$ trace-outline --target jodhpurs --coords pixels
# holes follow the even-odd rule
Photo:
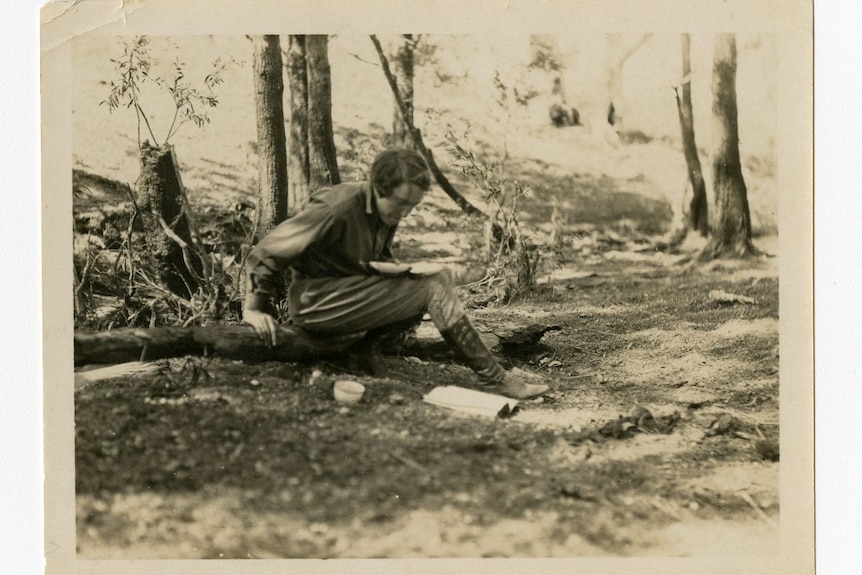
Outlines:
[[[451,328],[464,314],[464,309],[453,287],[450,273],[445,271],[433,275],[417,277],[354,276],[331,278],[294,278],[289,289],[289,313],[294,324],[307,331],[324,335],[361,333],[376,328],[417,317],[428,312],[436,326],[441,331]]]

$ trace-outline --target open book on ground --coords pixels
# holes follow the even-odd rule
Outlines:
[[[515,414],[519,409],[517,400],[498,395],[473,390],[456,386],[438,386],[423,397],[424,401],[431,404],[461,412],[491,417],[509,417]]]

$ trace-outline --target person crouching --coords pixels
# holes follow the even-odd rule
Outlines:
[[[445,340],[479,376],[483,383],[499,385],[506,396],[522,399],[544,394],[549,386],[528,381],[539,377],[519,370],[507,372],[487,349],[470,321],[454,288],[451,274],[446,270],[426,276],[384,276],[375,270],[369,262],[394,261],[391,244],[398,225],[422,200],[432,181],[425,160],[417,152],[407,149],[392,149],[380,153],[371,165],[369,181],[337,185],[312,192],[306,209],[276,227],[253,248],[247,259],[243,318],[267,345],[277,345],[277,322],[271,312],[270,301],[276,294],[279,280],[288,269],[292,272],[288,295],[288,310],[291,323],[310,334],[322,336],[365,334],[348,352],[360,360],[370,373],[385,373],[379,349],[379,337],[393,327],[414,321],[427,312]]]

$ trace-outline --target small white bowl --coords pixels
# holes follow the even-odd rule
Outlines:
[[[333,390],[333,394],[336,401],[340,403],[352,404],[357,402],[362,398],[366,388],[360,383],[350,380],[339,380],[334,383]]]

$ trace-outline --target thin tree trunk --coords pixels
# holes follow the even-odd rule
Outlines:
[[[621,34],[617,33],[607,34],[607,63],[606,76],[608,100],[607,115],[607,122],[615,128],[618,132],[622,130],[625,111],[625,104],[623,100],[623,69],[627,60],[633,55],[651,38],[653,34],[643,34],[627,46],[623,47]]]
[[[254,37],[254,80],[258,150],[259,158],[258,162],[259,182],[257,215],[259,238],[264,236],[287,217],[287,160],[283,105],[283,93],[284,89],[281,52],[279,38],[276,34]]]
[[[690,204],[687,220],[688,230],[695,231],[706,237],[709,233],[708,208],[705,184],[695,138],[691,93],[690,40],[690,34],[681,34],[683,84],[676,91],[676,98],[681,128],[683,149],[693,194]]]
[[[396,103],[394,108],[393,133],[395,141],[406,147],[415,148],[414,143],[407,126],[413,124],[414,112],[414,40],[412,34],[404,34],[403,39],[399,46],[394,59],[395,65],[394,74],[399,91],[404,103],[406,116],[401,111]]]
[[[375,34],[370,37],[377,51],[383,70],[408,129],[415,144],[417,152],[423,156],[438,184],[451,199],[467,214],[487,217],[481,210],[474,206],[454,188],[439,168],[433,158],[431,151],[425,146],[420,131],[416,128],[401,96],[398,87],[380,43]]]
[[[290,92],[290,135],[288,163],[288,215],[291,216],[303,210],[309,199],[309,179],[310,175],[309,160],[308,117],[308,86],[305,35],[290,35],[287,57],[287,67]]]
[[[310,169],[309,184],[311,190],[340,183],[333,133],[331,111],[331,88],[330,67],[328,57],[328,35],[307,35],[306,40],[307,74],[308,84],[308,109],[309,165]]]
[[[147,246],[147,252],[151,270],[155,273],[158,281],[173,293],[188,298],[193,294],[197,286],[194,272],[201,273],[200,261],[187,252],[184,258],[183,247],[176,239],[188,246],[192,244],[188,218],[184,211],[181,184],[171,146],[154,147],[145,141],[141,148],[141,171],[137,186],[138,193],[137,205],[141,213]],[[169,233],[177,238],[172,238]]]
[[[720,34],[715,36],[713,71],[713,169],[716,215],[710,241],[704,249],[703,260],[719,257],[744,257],[757,253],[751,241],[751,225],[746,186],[742,175],[739,149],[738,121],[735,80],[736,76],[737,56],[734,34]]]
[[[621,99],[622,73],[623,61],[620,57],[621,34],[617,33],[607,34],[606,41],[607,41],[606,70],[606,85],[608,106],[607,111],[607,123],[613,126],[618,130],[621,128],[623,109]]]

